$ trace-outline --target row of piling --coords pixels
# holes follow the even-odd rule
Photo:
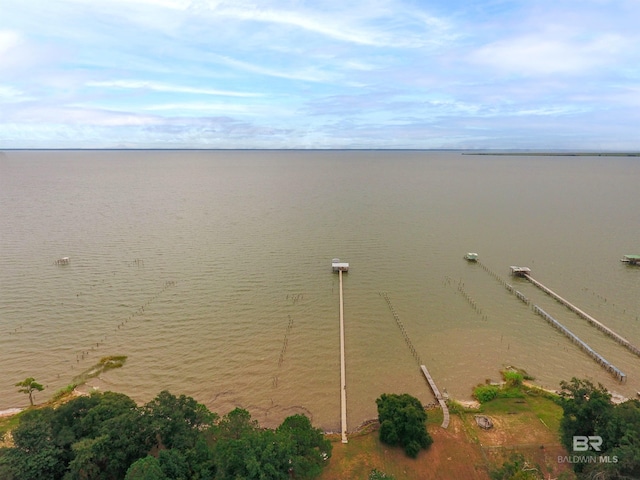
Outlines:
[[[291,316],[290,315],[288,316],[289,320],[284,336],[283,343],[280,354],[278,362],[278,367],[281,367],[282,363],[283,363],[288,343],[288,336],[290,332],[293,327],[293,320]]]
[[[412,343],[400,318],[395,309],[387,293],[385,292],[379,292],[380,296],[385,300],[400,330],[406,343],[415,359],[419,365],[423,363],[420,357]]]
[[[387,293],[385,292],[379,292],[386,302],[401,332],[406,343],[415,359],[418,363],[432,391],[443,411],[444,416],[442,425],[442,428],[447,428],[449,424],[449,413],[448,408],[444,399],[420,357],[412,343],[401,320],[394,307]]]
[[[114,333],[127,326],[128,322],[138,316],[143,316],[145,313],[145,307],[148,307],[152,303],[163,293],[168,289],[176,286],[178,281],[168,280],[170,281],[165,281],[161,289],[156,292],[155,294],[148,298],[146,302],[141,305],[126,318],[124,320],[120,320],[114,329]],[[81,350],[76,352],[76,364],[77,364],[89,357],[92,352],[105,344],[108,339],[108,335],[105,333],[102,338],[89,348],[86,350]]]
[[[467,302],[476,313],[481,316],[484,321],[488,318],[483,313],[482,308],[479,307],[477,303],[466,290],[463,282],[459,280],[457,289],[460,294],[465,298]]]

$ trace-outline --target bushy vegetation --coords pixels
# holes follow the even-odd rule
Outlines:
[[[409,457],[415,458],[421,449],[426,449],[434,442],[426,429],[427,415],[422,405],[418,399],[407,394],[383,394],[376,401],[380,426],[380,440],[389,445],[403,447]]]
[[[524,396],[523,391],[529,389],[523,385],[524,380],[534,379],[523,370],[513,367],[509,367],[501,372],[502,378],[505,380],[503,385],[488,384],[488,379],[486,384],[481,384],[475,387],[473,391],[473,396],[481,403],[486,403],[496,398],[521,398]]]
[[[474,388],[473,395],[480,403],[486,403],[492,400],[497,397],[501,387],[494,385],[479,385]]]
[[[139,408],[127,395],[109,392],[76,398],[56,408],[48,407],[26,411],[21,417],[19,424],[12,432],[15,447],[0,449],[0,476],[3,480],[68,479],[184,480],[213,479],[311,479],[319,474],[331,453],[331,444],[318,429],[313,428],[308,418],[302,415],[289,416],[276,430],[262,429],[246,410],[236,409],[221,418],[193,399],[182,394],[179,398],[164,390],[151,402]]]
[[[524,379],[524,375],[519,372],[511,370],[507,370],[502,372],[503,377],[506,383],[506,388],[516,388],[521,387]]]
[[[539,472],[539,467],[530,465],[521,453],[513,453],[510,457],[500,468],[490,471],[491,480],[542,480],[542,476]]]
[[[570,382],[561,382],[562,389],[560,403],[564,412],[560,427],[562,444],[573,455],[595,457],[593,462],[589,461],[572,463],[578,478],[619,479],[640,478],[640,400],[629,400],[621,404],[615,405],[611,402],[611,394],[601,385],[595,386],[590,381],[573,378]],[[599,436],[602,440],[599,451],[594,448],[578,452],[573,452],[573,437],[578,436]],[[604,458],[608,461],[599,461]]]
[[[395,480],[395,476],[387,474],[376,469],[373,469],[370,473],[368,479],[369,480]]]

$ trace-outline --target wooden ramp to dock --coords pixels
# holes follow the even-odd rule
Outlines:
[[[632,344],[626,339],[577,307],[562,297],[527,274],[523,276],[534,285],[549,295],[597,328],[636,355],[640,357],[640,348],[639,348]]]
[[[435,396],[439,403],[443,411],[444,417],[441,426],[443,428],[447,429],[450,421],[450,415],[445,401],[430,374],[425,365],[420,365],[420,367]]]

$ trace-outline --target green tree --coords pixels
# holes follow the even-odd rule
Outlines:
[[[19,392],[21,393],[25,393],[29,395],[30,405],[32,406],[34,405],[33,396],[33,391],[43,391],[45,387],[41,384],[37,383],[33,377],[29,377],[24,380],[15,384],[15,386],[20,387]]]
[[[380,426],[380,440],[384,443],[394,446],[400,446],[404,448],[406,454],[414,459],[420,450],[428,448],[433,441],[426,428],[427,415],[419,400],[407,394],[383,394],[376,401]]]
[[[286,418],[276,430],[276,434],[281,444],[289,446],[290,454],[290,472],[295,478],[306,479],[314,478],[320,474],[326,462],[330,458],[332,447],[330,441],[325,438],[321,430],[313,427],[308,417],[298,414]]]
[[[7,450],[0,460],[11,472],[15,478],[23,480],[39,480],[45,478],[61,478],[65,468],[63,451],[56,443],[50,422],[55,412],[50,408],[29,411],[22,415],[19,426],[12,432],[14,447]]]
[[[228,480],[260,478],[260,454],[270,450],[269,445],[264,444],[265,437],[261,437],[258,422],[252,419],[250,414],[247,410],[236,408],[223,417],[214,430],[214,456],[216,460],[216,479]],[[274,475],[274,479],[279,478]]]
[[[564,412],[561,422],[561,440],[566,449],[572,452],[573,442],[573,437],[577,435],[588,436],[601,435],[605,434],[607,424],[613,413],[613,406],[610,393],[600,383],[597,387],[587,380],[580,380],[574,377],[570,382],[562,381],[560,385],[562,389],[560,393],[561,397],[560,403]]]
[[[595,458],[607,458],[607,462],[598,461],[577,463],[573,465],[578,478],[591,479],[596,478],[604,480],[640,478],[640,401],[630,400],[618,405],[613,405],[609,392],[601,385],[596,387],[588,381],[574,378],[569,382],[562,382],[561,403],[564,413],[561,423],[561,439],[567,450],[572,451],[574,435],[589,436],[599,436],[603,439],[598,452],[582,452],[583,455],[591,455]]]
[[[139,459],[132,464],[127,471],[124,480],[164,480],[167,478],[164,474],[157,459],[152,456],[146,456],[146,457]]]
[[[190,480],[192,476],[186,457],[183,453],[175,449],[170,449],[166,450],[160,450],[158,456],[158,461],[162,471],[165,476],[173,480]]]
[[[160,447],[186,449],[193,447],[201,433],[212,428],[218,417],[204,406],[192,398],[184,395],[177,397],[166,391],[162,391],[156,398],[145,405],[143,409],[143,415],[148,422],[151,433],[155,436],[155,440]]]

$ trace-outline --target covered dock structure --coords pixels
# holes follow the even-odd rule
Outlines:
[[[334,273],[341,272],[348,272],[349,268],[349,263],[343,262],[341,262],[339,258],[334,258],[332,261],[332,270]]]
[[[624,255],[622,259],[621,260],[622,262],[627,263],[631,265],[640,265],[640,255]]]

